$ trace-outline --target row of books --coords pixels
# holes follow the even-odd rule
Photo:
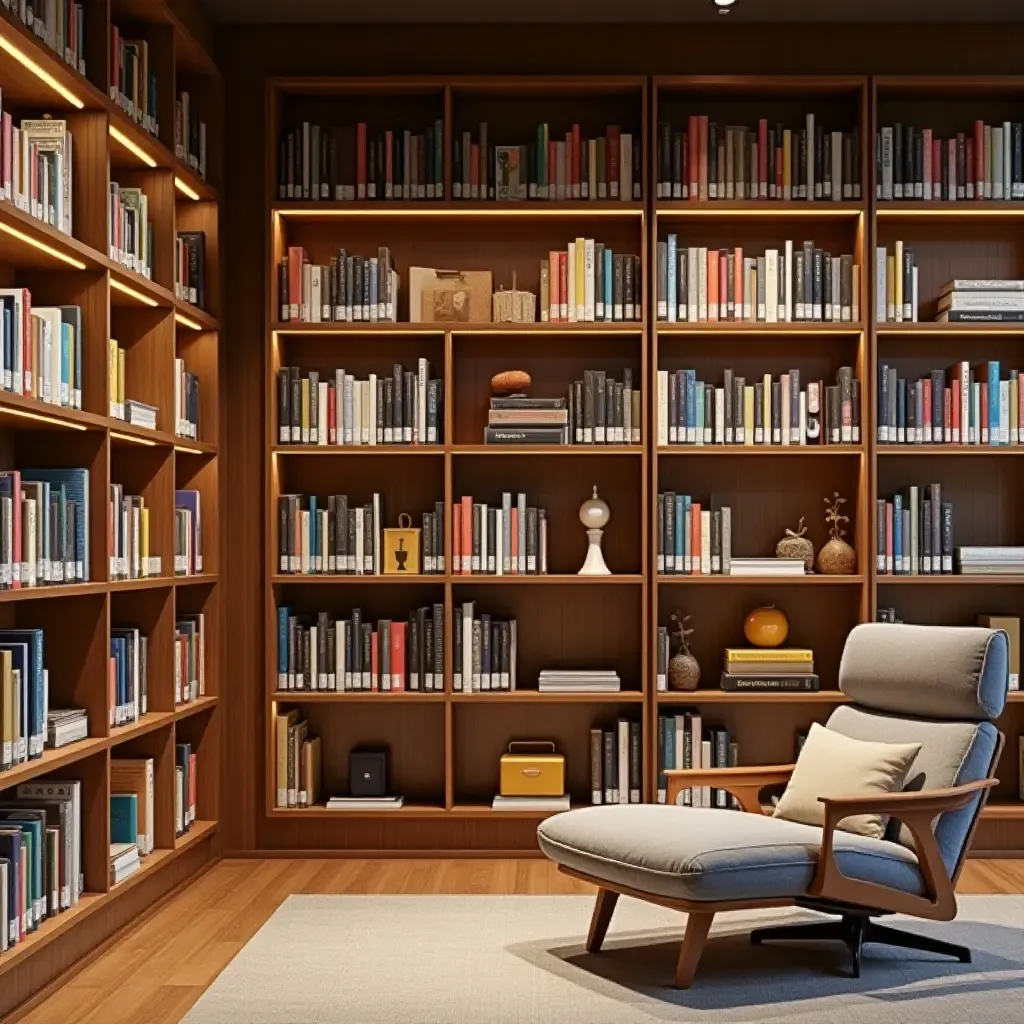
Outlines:
[[[159,137],[157,81],[156,71],[150,56],[148,42],[144,39],[126,39],[116,25],[111,25],[111,38],[110,97],[128,116],[154,137]]]
[[[877,499],[876,536],[876,571],[880,574],[950,574],[954,572],[953,503],[943,500],[941,485],[934,483],[922,489],[915,485],[909,487],[906,494],[897,493],[888,499],[881,497]]]
[[[179,576],[195,575],[203,572],[202,541],[201,492],[193,489],[182,489],[175,491],[174,547],[174,575]]]
[[[529,506],[527,494],[521,491],[513,498],[512,492],[503,492],[498,505],[477,502],[470,496],[464,496],[452,508],[452,572],[456,574],[507,575],[546,574],[548,558],[547,537],[547,514],[545,509]]]
[[[299,709],[291,709],[277,714],[274,724],[275,732],[274,750],[275,754],[276,808],[296,808],[313,806],[319,799],[321,752],[321,738],[310,736],[308,722],[302,719]]]
[[[46,117],[38,119],[22,118],[19,126],[15,126],[11,113],[0,106],[0,166],[3,178],[3,198],[25,213],[67,235],[72,235],[73,215],[73,188],[72,135],[65,120]]]
[[[552,250],[540,264],[540,322],[592,322],[639,321],[643,319],[641,267],[640,257],[632,254],[615,253],[606,243],[580,237],[568,243],[566,250]]]
[[[110,775],[110,883],[114,885],[135,873],[140,866],[140,858],[152,854],[155,848],[155,763],[153,758],[116,758],[111,760]]]
[[[670,119],[658,123],[657,199],[721,200],[857,200],[861,198],[861,165],[858,129],[829,131],[808,112],[803,127],[795,130],[760,118],[756,127],[719,125],[704,115],[689,115],[685,131],[677,129]]]
[[[667,322],[823,322],[860,321],[860,268],[851,255],[835,256],[807,241],[798,249],[790,239],[779,249],[767,249],[761,257],[746,256],[742,248],[679,247],[676,234],[670,234],[658,244],[657,275],[657,320]]]
[[[184,358],[175,358],[175,397],[174,401],[175,429],[176,436],[197,440],[200,434],[200,399],[198,375],[186,370]],[[133,405],[132,414],[134,418],[130,421],[155,429],[156,419],[155,410],[136,401]]]
[[[306,444],[323,446],[400,444],[417,445],[443,443],[444,409],[443,379],[430,377],[430,361],[421,357],[412,371],[395,362],[391,376],[370,375],[363,381],[339,368],[322,380],[319,371],[311,370],[304,376],[301,366],[287,366],[278,370],[278,443],[283,445]]]
[[[138,720],[148,712],[148,637],[137,627],[111,628],[109,667],[109,689],[110,727],[119,727]]]
[[[5,770],[21,763],[41,757],[47,744],[49,691],[49,676],[45,665],[44,636],[42,628],[17,630],[0,630],[0,726],[2,730],[2,751],[0,755],[0,769]]]
[[[465,130],[454,135],[452,165],[453,195],[455,199],[510,201],[538,200],[561,201],[584,200],[641,200],[643,179],[641,146],[634,145],[632,133],[623,133],[619,125],[609,125],[602,136],[584,138],[579,123],[573,124],[561,139],[552,138],[549,123],[539,123],[534,137],[525,143],[496,145],[486,122],[480,122],[475,131]]]
[[[201,231],[177,232],[175,243],[175,258],[174,291],[176,298],[190,303],[201,309],[206,309],[205,278],[205,233]]]
[[[82,312],[80,306],[33,306],[29,288],[0,288],[0,330],[3,334],[0,352],[0,384],[3,390],[33,398],[51,405],[80,410],[82,406],[83,346]]]
[[[206,695],[205,660],[205,613],[179,615],[175,624],[175,655],[174,659],[175,705],[191,703]]]
[[[122,484],[111,484],[109,501],[110,547],[110,580],[139,579],[163,575],[160,555],[151,555],[150,538],[150,511],[141,495],[126,494]]]
[[[121,347],[116,339],[110,338],[108,346],[108,372],[109,416],[135,425],[144,426],[150,429],[156,429],[157,408],[151,405],[127,398],[126,392],[127,382],[127,350]]]
[[[593,805],[609,804],[642,803],[642,731],[640,722],[619,717],[610,728],[595,727],[590,730],[591,801]]]
[[[87,582],[92,579],[89,552],[89,470],[84,468],[58,469],[38,469],[0,471],[0,589],[17,589],[56,584]]]
[[[320,574],[381,575],[386,567],[382,544],[383,518],[381,494],[374,492],[370,503],[362,506],[350,505],[348,495],[331,495],[325,500],[314,495],[284,494],[279,497],[278,549],[279,555],[278,571],[282,574],[316,575]],[[444,502],[437,502],[433,511],[422,513],[422,564],[416,571],[426,574],[444,573]]]
[[[86,75],[85,50],[85,4],[74,0],[53,0],[49,3],[21,0],[2,0],[3,4],[31,31],[62,60],[82,76]]]
[[[207,179],[208,170],[207,147],[207,124],[199,115],[189,92],[181,90],[175,103],[174,153],[177,158],[181,160],[203,180]]]
[[[289,605],[277,607],[278,645],[278,666],[277,687],[279,691],[338,691],[427,692],[444,690],[444,603],[412,609],[406,620],[381,619],[367,622],[362,609],[354,608],[345,619],[322,611],[313,616],[298,615]]]
[[[289,322],[397,322],[399,276],[395,270],[390,250],[385,246],[379,247],[376,256],[368,257],[349,253],[341,247],[326,265],[311,264],[308,253],[300,246],[291,246],[279,266],[279,303],[281,320]]]
[[[475,602],[468,601],[455,608],[453,619],[453,689],[457,692],[515,691],[517,678],[517,620],[497,620],[487,613],[476,613]]]
[[[196,820],[197,798],[197,755],[190,743],[175,743],[175,836],[180,837],[189,831]]]
[[[876,135],[876,198],[883,200],[963,201],[968,200],[1024,200],[1024,136],[1022,123],[1006,121],[991,125],[975,119],[971,132],[961,132],[947,139],[938,138],[931,129],[898,123],[880,128]]]
[[[0,807],[0,952],[16,947],[48,921],[78,905],[84,886],[82,851],[82,784],[80,780],[48,778],[19,785],[12,796],[6,793]]]
[[[444,198],[444,125],[439,119],[421,131],[402,129],[372,132],[367,123],[328,127],[306,121],[283,134],[279,142],[278,199],[347,201],[364,200],[431,200]]]
[[[658,781],[657,796],[659,804],[667,802],[667,783],[666,770],[679,770],[733,767],[738,766],[738,746],[731,738],[729,731],[722,727],[704,727],[702,714],[695,711],[682,711],[674,714],[658,714]],[[676,802],[686,806],[726,809],[737,806],[736,801],[723,789],[712,787],[686,787],[679,795]]]
[[[751,384],[728,368],[723,371],[723,383],[719,387],[696,379],[695,369],[658,370],[658,383],[656,436],[658,445],[709,444],[774,445],[856,444],[860,442],[860,383],[849,366],[839,368],[834,386],[820,381],[808,381],[802,391],[800,369],[792,369],[774,382],[769,374]]]
[[[148,198],[141,188],[123,187],[113,180],[110,184],[108,215],[109,258],[148,279],[152,277],[153,255],[153,231],[148,208]]]
[[[727,506],[711,509],[692,499],[690,495],[663,492],[658,494],[658,527],[656,569],[659,574],[687,574],[696,575],[717,574],[730,575],[732,569],[731,508]]]
[[[964,359],[946,370],[935,369],[913,381],[898,377],[898,368],[880,361],[878,370],[877,442],[887,444],[937,444],[998,446],[1024,444],[1024,389],[1020,385],[1020,372],[1012,368],[1005,380],[999,360],[990,360],[973,367]]]
[[[610,669],[542,669],[538,675],[538,693],[616,693],[622,691],[621,679],[616,670]]]

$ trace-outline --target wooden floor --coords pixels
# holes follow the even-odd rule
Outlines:
[[[591,892],[590,887],[558,873],[550,862],[541,859],[361,860],[272,860],[225,860],[121,938],[89,966],[20,1020],[26,1024],[170,1024],[178,1021],[289,894],[436,894],[554,894]],[[957,889],[962,893],[1024,893],[1024,861],[1010,860],[968,861]]]

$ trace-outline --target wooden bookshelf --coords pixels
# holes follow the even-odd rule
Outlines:
[[[221,280],[217,229],[219,201],[220,78],[210,58],[166,0],[115,0],[86,4],[86,76],[71,68],[4,8],[0,10],[0,86],[4,108],[15,120],[47,114],[66,120],[73,137],[73,234],[67,235],[7,203],[0,203],[0,262],[5,286],[29,288],[33,306],[73,304],[82,308],[82,410],[61,407],[9,392],[0,392],[0,448],[4,470],[38,465],[89,469],[90,581],[0,591],[0,619],[5,627],[43,628],[51,707],[80,706],[88,711],[90,737],[0,773],[0,796],[33,779],[82,780],[82,853],[86,892],[77,906],[46,921],[23,942],[0,955],[0,1017],[14,1008],[218,855],[221,667],[219,389]],[[137,873],[115,886],[109,880],[109,767],[118,757],[153,757],[156,771],[156,848]],[[162,103],[158,138],[143,130],[109,96],[111,24],[148,41]],[[150,512],[151,553],[161,557],[163,575],[143,579],[111,580],[108,495],[114,482],[143,497]],[[107,237],[109,181],[142,185],[149,198],[154,241],[152,281],[110,259]],[[110,629],[135,625],[149,637],[148,714],[124,726],[109,726]],[[173,635],[179,614],[205,614],[205,695],[190,704],[175,704]],[[208,125],[209,181],[204,181],[174,153],[174,98],[181,87],[203,93],[202,110]],[[184,487],[201,491],[204,575],[186,578],[173,575],[174,493]],[[174,297],[174,245],[177,231],[206,231],[206,310]],[[128,397],[158,406],[158,429],[150,431],[110,417],[108,338],[127,349]],[[190,741],[197,756],[197,822],[181,837],[174,832],[174,743]],[[200,439],[177,438],[174,423],[175,357],[201,378]],[[19,59],[19,53],[49,77],[46,81]]]

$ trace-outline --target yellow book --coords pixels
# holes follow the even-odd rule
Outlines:
[[[792,134],[791,129],[785,129],[783,133],[783,199],[787,200],[793,198],[791,192],[791,164]]]
[[[772,379],[770,374],[763,375],[763,410],[762,414],[763,426],[763,444],[772,444]]]
[[[787,648],[726,648],[725,657],[728,662],[739,663],[777,662],[808,663],[813,661],[813,651],[809,649]]]
[[[294,709],[282,714],[278,714],[276,722],[277,728],[276,745],[277,765],[276,776],[277,782],[276,805],[280,808],[288,806],[288,771],[289,749],[289,729],[297,724],[299,716],[299,711]]]
[[[586,252],[586,240],[582,238],[575,238],[575,290],[576,318],[577,322],[583,322],[585,318],[585,300],[586,278],[585,258]]]
[[[149,549],[149,509],[144,506],[140,509],[140,545],[141,575],[144,577],[149,575],[148,569]]]
[[[117,404],[119,391],[118,382],[119,363],[118,354],[119,350],[117,341],[112,338],[109,341],[108,364],[108,373],[109,379],[108,383],[109,401],[112,413],[113,407]]]
[[[896,322],[903,322],[903,304],[904,300],[902,275],[903,271],[903,241],[895,241],[894,269],[894,318]]]
[[[118,394],[117,401],[121,407],[120,411],[123,418],[124,415],[124,404],[126,400],[126,350],[118,348]]]
[[[576,322],[576,275],[575,271],[576,261],[576,245],[574,241],[567,244],[566,263],[565,290],[567,294],[563,296],[568,322]]]
[[[549,322],[550,282],[550,265],[548,259],[543,259],[540,264],[540,322]]]
[[[14,721],[14,701],[12,667],[12,652],[8,650],[0,651],[0,741],[2,745],[0,749],[0,767],[9,767],[13,765]]]
[[[749,446],[754,444],[754,406],[755,390],[752,385],[745,385],[744,390],[744,438],[745,444]]]

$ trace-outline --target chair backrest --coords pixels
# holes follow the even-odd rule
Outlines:
[[[839,687],[854,703],[838,707],[827,722],[827,727],[855,739],[897,743],[919,742],[922,746],[905,783],[906,790],[937,789],[987,778],[994,774],[1001,736],[993,722],[1004,710],[1008,685],[1008,640],[1005,632],[977,627],[948,627],[874,623],[856,626],[847,639],[839,670]],[[955,880],[966,852],[967,843],[982,802],[980,793],[966,807],[940,815],[934,831],[949,875]],[[893,821],[886,837],[913,847],[910,831]]]

